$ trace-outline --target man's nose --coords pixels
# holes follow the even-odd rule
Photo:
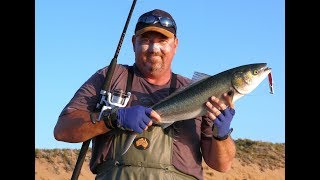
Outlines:
[[[159,52],[161,48],[162,47],[158,44],[160,43],[150,43],[149,47],[149,51],[152,52]]]

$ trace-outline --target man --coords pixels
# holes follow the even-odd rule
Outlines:
[[[174,20],[170,14],[158,9],[142,14],[136,24],[135,33],[132,38],[133,47],[135,54],[135,62],[133,66],[123,65],[117,65],[112,78],[109,91],[120,90],[126,90],[128,75],[132,69],[133,75],[131,91],[131,97],[126,107],[115,108],[102,117],[103,120],[91,123],[99,118],[100,113],[94,111],[96,104],[100,101],[99,96],[108,67],[100,69],[83,84],[63,110],[60,115],[54,130],[54,135],[57,140],[68,142],[84,142],[92,137],[92,157],[90,163],[90,169],[96,175],[96,179],[203,179],[202,157],[211,168],[224,173],[229,170],[235,155],[235,145],[230,136],[231,131],[230,124],[234,114],[234,106],[229,95],[223,96],[229,104],[225,104],[216,97],[209,98],[206,104],[208,111],[207,116],[176,122],[164,129],[158,126],[152,126],[152,119],[161,123],[161,117],[154,111],[148,107],[168,96],[176,89],[190,84],[191,80],[172,72],[171,66],[178,44],[178,39],[176,35],[177,27]],[[138,135],[134,143],[125,154],[120,155],[129,131],[136,131]]]

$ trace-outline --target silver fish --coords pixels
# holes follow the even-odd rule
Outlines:
[[[205,104],[211,96],[215,96],[221,100],[225,99],[221,97],[225,93],[232,97],[232,102],[234,102],[243,96],[251,92],[271,73],[271,68],[267,67],[267,63],[257,63],[253,64],[249,64],[236,67],[211,76],[199,73],[195,73],[193,77],[193,83],[176,91],[163,100],[150,107],[159,114],[161,118],[161,123],[154,121],[152,122],[159,125],[163,128],[165,128],[177,121],[186,120],[205,115],[207,111]],[[137,134],[132,131],[126,140],[122,154],[125,154],[133,142]]]

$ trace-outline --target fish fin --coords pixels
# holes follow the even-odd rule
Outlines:
[[[174,123],[163,123],[162,122],[161,127],[164,129],[168,127],[172,124]]]
[[[235,94],[233,89],[232,89],[228,91],[227,93],[228,97],[229,95],[232,99],[234,95]]]
[[[230,89],[227,93],[227,95],[230,97],[230,101],[233,102],[234,102],[235,99],[234,98],[235,93],[233,89]]]
[[[192,77],[192,83],[194,83],[207,78],[211,76],[210,75],[203,73],[195,71]]]
[[[135,132],[130,132],[129,135],[128,134],[126,141],[125,139],[124,147],[122,151],[121,155],[124,155],[128,150],[132,144],[137,135]]]

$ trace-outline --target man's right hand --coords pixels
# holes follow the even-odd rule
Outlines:
[[[139,106],[134,106],[126,108],[119,108],[117,111],[117,126],[124,129],[128,130],[132,130],[140,134],[141,134],[143,130],[147,130],[148,127],[152,125],[152,123],[151,118],[158,122],[161,122],[161,118],[155,111],[150,108],[138,105]]]

